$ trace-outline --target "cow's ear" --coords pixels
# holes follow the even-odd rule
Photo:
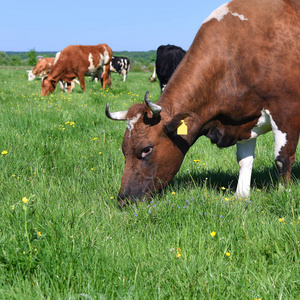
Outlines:
[[[170,121],[164,125],[164,131],[168,136],[176,134],[177,130],[178,127],[180,126],[184,116],[182,114],[178,114],[174,116],[171,121]]]
[[[182,136],[186,135],[190,135],[191,132],[194,128],[194,124],[195,118],[193,114],[187,113],[179,113],[174,116],[171,121],[164,125],[164,131],[168,136],[175,135],[182,135]]]

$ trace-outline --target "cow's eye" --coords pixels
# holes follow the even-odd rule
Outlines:
[[[142,154],[141,157],[144,158],[150,154],[152,153],[153,149],[153,147],[152,146],[148,146],[146,147],[142,150]]]

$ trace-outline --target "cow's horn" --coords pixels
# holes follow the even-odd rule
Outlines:
[[[127,113],[127,111],[122,111],[111,113],[109,111],[109,103],[107,103],[106,106],[106,116],[111,119],[114,120],[121,120],[123,121],[127,119],[125,118]]]
[[[146,104],[148,107],[152,112],[154,116],[155,116],[159,115],[162,109],[160,105],[155,104],[149,100],[149,92],[148,90],[145,94],[144,101],[145,99]]]

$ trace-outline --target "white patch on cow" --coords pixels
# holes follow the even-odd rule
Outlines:
[[[88,59],[90,64],[88,68],[89,72],[91,72],[91,73],[96,71],[96,67],[94,66],[93,57],[91,53],[90,52]]]
[[[92,74],[96,72],[100,67],[103,67],[104,61],[103,56],[100,52],[99,57],[99,61],[98,65],[95,66],[94,63],[93,57],[92,53],[90,53],[88,59],[90,64],[88,68],[88,72],[86,73],[91,74]]]
[[[55,56],[55,59],[53,64],[55,64],[58,60],[61,54],[61,52],[57,52]]]
[[[255,126],[251,131],[251,135],[250,139],[257,138],[259,135],[264,134],[270,131],[272,128],[271,126],[270,115],[266,110],[262,110],[261,115],[261,116],[258,121],[258,122]]]
[[[136,124],[141,116],[140,112],[139,114],[136,115],[136,117],[134,117],[131,119],[127,119],[127,128],[129,132],[129,136],[131,136],[131,132],[134,127],[134,124]]]
[[[273,119],[269,111],[262,109],[262,114],[258,121],[258,122],[255,127],[251,130],[251,139],[257,137],[262,134],[269,132],[271,129],[273,132],[275,142],[275,146],[274,153],[275,159],[278,157],[281,150],[285,145],[287,141],[286,136],[286,134],[279,130],[277,125]]]
[[[271,124],[274,137],[275,144],[274,155],[275,159],[278,157],[281,150],[286,144],[287,142],[287,134],[279,130],[277,125],[273,119],[269,111],[266,111],[269,113],[270,117]]]
[[[107,64],[108,63],[110,59],[109,53],[105,48],[104,55],[103,57],[100,53],[100,55],[102,58],[104,62],[104,64]]]
[[[224,17],[230,13],[234,16],[240,18],[241,21],[247,21],[248,19],[243,15],[237,14],[239,13],[234,13],[229,10],[228,5],[229,2],[226,3],[222,5],[214,11],[204,20],[203,24],[208,22],[213,19],[217,19],[220,22]]]
[[[110,63],[110,70],[113,72],[117,72],[115,68],[113,66],[111,62]]]

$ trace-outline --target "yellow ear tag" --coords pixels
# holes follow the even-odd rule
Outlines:
[[[177,134],[180,135],[187,135],[188,131],[187,125],[185,124],[184,120],[181,120],[181,124],[180,125],[177,129]]]

